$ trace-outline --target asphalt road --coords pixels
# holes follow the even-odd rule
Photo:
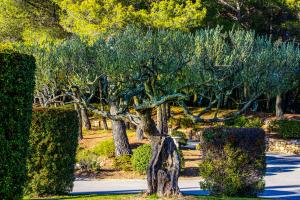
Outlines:
[[[300,156],[292,156],[273,154],[267,154],[267,172],[265,177],[266,187],[264,192],[259,196],[273,199],[300,199]],[[138,180],[77,180],[74,182],[74,186],[72,194],[116,194],[120,193],[124,194],[129,193],[138,193],[146,190],[146,180],[136,179]],[[206,191],[200,190],[199,184],[199,180],[190,179],[179,179],[179,186],[183,194],[196,195],[204,195],[208,194]]]

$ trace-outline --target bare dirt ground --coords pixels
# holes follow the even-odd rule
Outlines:
[[[77,178],[86,178],[107,179],[131,179],[144,178],[147,176],[131,171],[121,171],[114,169],[113,164],[113,159],[107,158],[102,161],[101,173],[97,174],[85,174],[87,173],[81,174],[77,173]],[[193,177],[198,178],[198,167],[200,160],[200,150],[182,150],[185,160],[185,167],[182,173],[182,178],[189,178]],[[84,139],[80,143],[80,147],[84,148],[91,149],[95,146],[102,141],[112,138],[111,130],[99,130],[95,127],[93,127],[93,130],[88,131],[84,130]],[[141,141],[137,141],[134,130],[129,130],[128,133],[129,142],[133,150],[134,149],[141,145],[149,142],[150,141],[146,138]]]

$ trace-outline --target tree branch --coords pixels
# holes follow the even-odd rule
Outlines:
[[[187,99],[187,96],[182,94],[174,94],[170,95],[164,96],[159,100],[152,100],[144,103],[140,105],[134,105],[135,110],[139,111],[153,108],[158,106],[164,103],[171,101],[176,100],[178,101]]]
[[[204,119],[199,116],[194,116],[192,113],[184,103],[185,102],[180,102],[180,104],[184,111],[185,115],[186,115],[196,123],[208,123],[219,122],[223,122],[229,120],[230,120],[245,112],[258,97],[262,95],[260,94],[259,94],[255,96],[244,105],[242,109],[234,113],[230,116],[228,117],[218,118],[216,117],[208,119]]]

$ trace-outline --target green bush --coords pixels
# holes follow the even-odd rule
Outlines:
[[[147,170],[152,154],[151,146],[148,144],[144,144],[140,146],[135,150],[133,152],[133,156],[132,154],[131,161],[133,170],[138,172],[141,174],[146,174]],[[178,149],[177,152],[179,156],[180,161],[180,165],[181,171],[184,169],[185,163],[184,157],[182,151]]]
[[[176,127],[180,126],[180,119],[174,118],[175,117],[170,117],[168,120],[168,122],[172,127]]]
[[[106,157],[111,158],[115,156],[115,150],[114,141],[111,139],[109,139],[101,142],[93,148],[93,152],[100,156],[102,156]]]
[[[131,160],[133,169],[141,174],[146,174],[147,169],[151,158],[152,152],[151,147],[149,144],[145,144],[138,147],[138,148],[133,151],[132,159]]]
[[[99,173],[101,169],[101,161],[98,155],[89,150],[85,149],[80,149],[77,151],[76,160],[77,164],[78,164],[81,171],[92,172]]]
[[[266,170],[265,145],[265,134],[262,129],[254,128],[242,128],[238,129],[232,128],[210,128],[205,130],[201,144],[201,149],[203,157],[203,161],[200,165],[200,175],[205,180],[200,183],[200,186],[204,189],[209,190],[212,195],[251,197],[257,196],[258,193],[263,191],[264,187],[264,182],[263,178]]]
[[[113,167],[119,170],[128,171],[132,171],[132,168],[131,155],[121,155],[123,156],[118,156],[114,158]]]
[[[74,176],[74,170],[78,140],[78,129],[79,123],[76,110],[71,110],[59,108],[50,108],[48,109],[37,109],[33,111],[32,123],[30,131],[30,143],[28,160],[27,164],[29,181],[26,189],[26,193],[36,196],[59,194],[63,194],[71,191],[73,186]]]
[[[263,121],[259,118],[258,117],[252,118],[248,118],[245,116],[239,116],[233,119],[234,120],[225,121],[225,125],[230,127],[241,128],[259,128],[263,126]]]
[[[33,57],[19,54],[0,54],[0,122],[0,173],[0,199],[5,200],[11,200],[22,199],[23,189],[26,179],[26,160],[28,145],[29,130],[31,118],[32,103],[33,99],[34,82],[35,62]]]
[[[181,138],[178,143],[181,145],[185,146],[186,144],[187,146],[187,138],[185,134],[186,133],[184,133],[180,131],[172,131],[171,134],[171,136],[176,137],[181,137]]]
[[[193,128],[194,126],[194,121],[193,123],[192,119],[188,118],[181,118],[180,121],[180,127],[185,129],[186,128]]]
[[[279,133],[282,138],[287,139],[296,139],[300,138],[300,121],[298,120],[275,120],[270,122],[268,129],[270,131]]]

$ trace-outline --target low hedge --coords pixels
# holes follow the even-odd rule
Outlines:
[[[0,136],[0,200],[13,200],[22,199],[23,189],[26,179],[26,160],[28,145],[29,130],[31,118],[34,84],[35,62],[34,58],[30,56],[13,53],[11,54],[0,54]]]
[[[74,178],[74,169],[76,158],[76,151],[78,143],[78,132],[79,122],[76,111],[67,109],[57,108],[52,108],[48,109],[38,109],[34,110],[32,118],[32,123],[30,131],[30,143],[29,154],[27,164],[29,181],[26,189],[26,193],[33,196],[53,195],[64,194],[72,190]]]
[[[264,182],[263,178],[266,170],[265,141],[265,134],[262,129],[254,128],[209,128],[204,131],[200,147],[203,155],[203,161],[200,165],[200,174],[204,180],[200,184],[203,189],[209,190],[212,195],[232,196],[249,197],[254,197],[264,189]]]
[[[259,117],[249,118],[245,117],[247,116],[239,116],[231,120],[227,121],[225,121],[225,126],[239,128],[259,128],[263,126],[263,121]]]
[[[287,139],[299,139],[300,137],[300,121],[298,120],[273,120],[269,125],[268,129],[273,132],[277,132],[282,138]]]
[[[110,139],[103,141],[98,144],[94,147],[92,151],[96,154],[100,156],[106,157],[109,158],[115,157],[115,147],[113,139]]]

